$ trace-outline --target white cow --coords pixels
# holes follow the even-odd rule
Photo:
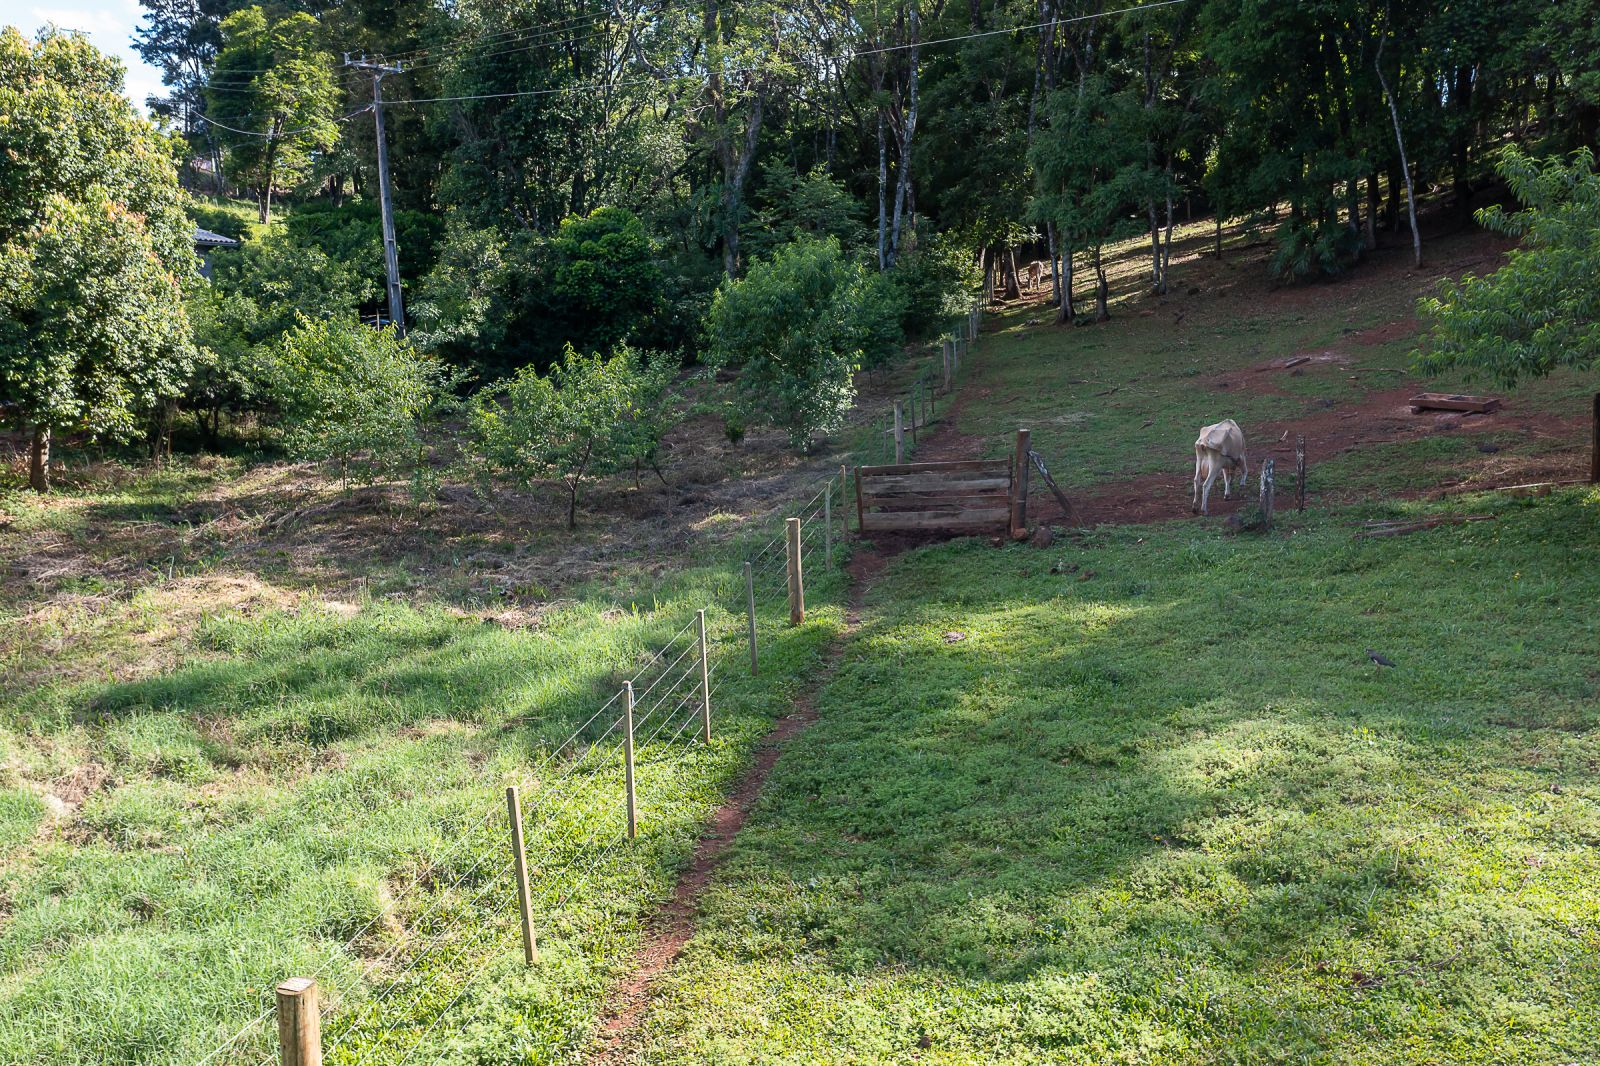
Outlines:
[[[1242,490],[1246,484],[1248,469],[1244,436],[1239,426],[1231,418],[1202,428],[1194,447],[1196,460],[1192,506],[1197,513],[1208,514],[1209,494],[1219,471],[1224,479],[1224,500],[1231,496],[1230,471],[1240,470],[1239,482]]]

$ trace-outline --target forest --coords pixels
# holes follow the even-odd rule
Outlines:
[[[482,466],[576,485],[587,474],[652,462],[661,420],[635,418],[688,366],[734,382],[716,393],[732,435],[751,423],[782,426],[799,448],[838,425],[856,371],[881,366],[904,340],[933,336],[979,285],[1008,297],[1047,283],[1059,322],[1089,324],[1109,317],[1104,247],[1137,236],[1145,241],[1148,290],[1167,293],[1175,225],[1212,215],[1219,257],[1225,220],[1247,220],[1271,234],[1270,276],[1302,286],[1355,270],[1380,244],[1410,244],[1420,266],[1419,199],[1470,219],[1483,191],[1502,187],[1508,151],[1528,166],[1592,144],[1600,127],[1595,5],[1488,0],[1462,5],[1174,0],[1111,9],[1054,3],[717,3],[692,8],[364,1],[314,5],[145,0],[138,50],[162,70],[171,94],[151,101],[159,129],[130,114],[111,115],[129,162],[93,150],[94,133],[51,125],[52,109],[115,92],[116,66],[65,34],[5,42],[11,71],[51,69],[66,99],[21,101],[31,151],[6,163],[8,176],[46,175],[32,186],[9,181],[6,246],[31,256],[29,229],[62,205],[127,181],[138,222],[169,278],[107,278],[100,295],[148,354],[137,373],[121,365],[131,336],[88,343],[50,304],[84,296],[23,279],[13,286],[12,318],[56,319],[56,344],[7,345],[8,420],[31,433],[32,483],[47,487],[51,433],[170,447],[219,448],[226,437],[338,461],[343,474],[421,477],[418,442],[439,424],[476,428],[469,451]],[[379,97],[392,194],[396,293],[387,285],[374,102]],[[185,219],[238,242],[198,278],[179,234]],[[634,425],[605,446],[568,448],[574,423]],[[84,165],[43,170],[52,154],[78,151]],[[56,257],[91,258],[105,231]],[[363,410],[374,386],[404,401]],[[383,324],[400,307],[394,338],[353,326]],[[147,173],[155,155],[170,159],[177,179]],[[603,412],[561,401],[588,390]],[[342,381],[348,403],[323,402]]]

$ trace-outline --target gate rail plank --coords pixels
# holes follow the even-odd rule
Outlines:
[[[1014,462],[1010,458],[857,467],[858,528],[864,532],[922,531],[980,532],[1006,529],[1015,482]]]

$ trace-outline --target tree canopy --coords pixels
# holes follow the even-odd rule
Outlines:
[[[48,488],[51,434],[66,429],[125,439],[181,390],[196,353],[183,301],[184,289],[196,275],[191,233],[173,168],[172,146],[121,96],[122,68],[76,36],[47,30],[33,43],[9,28],[0,31],[0,125],[8,134],[0,158],[0,392],[6,417],[26,425],[32,436],[31,479],[36,490]]]
[[[1465,370],[1469,377],[1485,376],[1508,388],[1527,377],[1543,377],[1559,367],[1600,368],[1600,199],[1600,178],[1593,153],[1583,148],[1567,159],[1537,160],[1511,147],[1502,156],[1498,166],[1523,210],[1508,213],[1497,206],[1478,213],[1484,227],[1521,239],[1521,246],[1510,251],[1506,265],[1487,277],[1471,276],[1442,284],[1439,294],[1422,301],[1420,311],[1431,327],[1419,363],[1426,371]]]

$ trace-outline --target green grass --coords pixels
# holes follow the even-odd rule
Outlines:
[[[0,1062],[195,1063],[264,1007],[277,980],[315,971],[335,1005],[326,1026],[332,1062],[398,1058],[416,1046],[423,1060],[565,1061],[583,1047],[609,979],[626,961],[652,905],[666,896],[704,821],[840,626],[841,577],[813,566],[810,619],[800,630],[763,623],[763,677],[748,678],[740,620],[714,609],[709,621],[727,655],[709,748],[677,733],[692,707],[638,753],[643,830],[633,845],[623,839],[618,734],[606,732],[618,709],[579,730],[655,647],[707,600],[730,603],[723,566],[671,575],[634,610],[621,587],[583,587],[533,629],[510,630],[445,610],[372,602],[352,616],[317,607],[204,617],[188,639],[183,666],[141,680],[40,686],[5,706],[0,741]],[[508,855],[502,794],[576,728],[581,738],[546,777],[559,791],[528,784],[530,841],[545,963],[524,972],[513,946],[515,898],[502,871]],[[104,780],[59,827],[25,781],[62,781],[86,767]],[[253,1062],[267,1054],[273,1042],[256,1028],[217,1062]],[[640,724],[641,737],[666,722],[671,702]]]
[[[1014,429],[1026,426],[1062,486],[1086,490],[1101,481],[1184,469],[1197,427],[1229,416],[1246,428],[1304,417],[1326,405],[1347,406],[1372,392],[1407,386],[1450,392],[1471,391],[1509,396],[1510,410],[1583,419],[1595,386],[1591,375],[1563,372],[1510,392],[1457,375],[1423,381],[1406,374],[1419,339],[1413,318],[1417,298],[1434,290],[1435,279],[1399,271],[1392,253],[1340,280],[1272,291],[1265,284],[1260,250],[1246,250],[1236,238],[1221,265],[1208,257],[1184,262],[1172,295],[1156,298],[1143,292],[1137,271],[1122,271],[1109,323],[1074,328],[1054,326],[1049,309],[1036,304],[1009,311],[994,323],[971,370],[978,393],[968,399],[957,425],[961,432],[982,439],[991,457],[1008,455]],[[1441,262],[1483,255],[1484,237],[1469,232],[1438,238],[1429,254]],[[1288,356],[1330,352],[1343,361],[1307,364],[1298,375],[1252,369]],[[1194,224],[1179,231],[1178,256],[1211,246],[1208,227]],[[1336,485],[1354,491],[1377,491],[1389,486],[1342,475]],[[1401,447],[1419,449],[1415,463],[1401,456],[1409,472],[1428,461],[1432,440]],[[1549,442],[1515,442],[1512,454],[1538,454]],[[1372,343],[1362,334],[1386,327],[1382,340]],[[1408,482],[1441,480],[1437,473]]]
[[[1535,502],[1501,503],[1496,521],[1360,542],[1339,515],[1291,524],[1274,535],[1225,537],[1191,524],[1102,530],[1058,551],[959,542],[902,556],[872,595],[869,622],[820,700],[821,720],[780,763],[709,901],[700,932],[652,1019],[646,1060],[653,1063],[1080,1062],[1568,1063],[1600,1056],[1600,806],[1600,677],[1595,671],[1599,495],[1571,492]],[[1371,646],[1400,663],[1382,671],[1364,657]]]

